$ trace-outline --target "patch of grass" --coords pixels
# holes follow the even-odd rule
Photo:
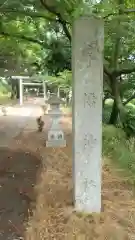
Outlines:
[[[107,124],[109,121],[112,109],[113,104],[113,100],[112,99],[108,99],[105,101],[105,105],[103,111],[103,123]],[[132,115],[135,115],[135,105],[131,102],[129,102],[126,106],[125,105],[126,109],[132,113]]]
[[[0,104],[2,104],[9,101],[10,99],[11,98],[7,95],[9,94],[1,94],[0,92]]]
[[[10,98],[10,94],[4,94],[0,93],[0,105],[7,105],[7,104],[11,105],[17,103],[17,100],[16,99],[12,99]]]
[[[125,170],[126,174],[127,174],[133,179],[135,179],[135,138],[133,138],[127,139],[126,134],[121,128],[117,128],[112,125],[108,125],[104,124],[103,127],[103,155],[106,159],[106,157],[112,159],[115,164],[117,164],[117,168],[118,167],[124,170]],[[109,119],[110,114],[112,106],[113,101],[109,100],[108,101],[105,107],[106,114],[106,118]],[[133,111],[131,112],[135,112],[135,107],[132,103],[130,103],[125,106]],[[63,112],[68,113],[71,111],[71,108],[65,108],[63,106]]]
[[[135,178],[135,138],[132,138],[128,140],[127,141],[125,133],[122,129],[118,128],[113,127],[115,126],[104,125],[103,128],[103,155],[112,159],[114,163],[115,163],[121,168],[125,170],[125,172],[133,178]]]
[[[109,121],[111,115],[112,107],[113,102],[109,103],[105,103],[105,107],[104,105],[102,120],[103,118],[103,123],[106,123],[106,125]]]

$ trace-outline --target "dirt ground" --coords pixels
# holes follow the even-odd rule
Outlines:
[[[72,180],[72,145],[71,122],[71,118],[67,117],[62,119],[61,123],[66,133],[67,146],[61,149],[47,148],[45,146],[46,132],[38,133],[35,129],[36,125],[30,124],[18,138],[14,140],[10,150],[5,149],[1,150],[0,155],[1,162],[0,167],[0,185],[4,186],[0,192],[0,209],[1,219],[0,223],[1,231],[5,230],[6,235],[0,236],[1,240],[11,239],[22,239],[16,236],[22,236],[26,240],[135,240],[135,203],[134,188],[128,184],[128,179],[123,177],[112,167],[110,162],[105,160],[103,168],[102,201],[102,213],[99,215],[89,215],[79,214],[74,212],[73,203]],[[45,118],[45,129],[48,128],[49,121]]]
[[[5,138],[5,142],[9,142],[9,138],[12,138],[12,141],[10,141],[9,147],[0,147],[0,240],[11,240],[24,239],[25,223],[32,212],[35,202],[34,186],[35,186],[37,180],[37,176],[41,166],[41,161],[40,154],[36,152],[35,148],[33,152],[32,149],[27,148],[23,142],[23,134],[20,133],[15,139],[11,136],[15,136],[14,131],[20,132],[18,124],[19,124],[20,118],[13,123],[14,118],[11,122],[9,117],[2,117],[0,120],[0,135],[1,139],[0,143],[3,142],[3,137]],[[33,122],[36,122],[35,118],[33,118]],[[32,120],[27,120],[28,122]],[[4,133],[4,136],[1,134]]]
[[[47,239],[66,240],[135,240],[135,198],[133,186],[128,184],[128,179],[121,176],[124,174],[119,174],[119,170],[113,168],[109,160],[104,159],[103,173],[102,180],[103,178],[102,189],[102,211],[100,215],[89,215],[79,214],[74,212],[73,200],[72,173],[72,145],[71,122],[71,118],[63,118],[61,124],[65,131],[66,135],[67,144],[66,148],[59,149],[47,148],[42,147],[45,138],[45,134],[37,135],[33,132],[25,135],[25,142],[29,142],[29,138],[35,139],[36,146],[40,147],[40,152],[44,166],[42,169],[41,175],[38,181],[35,189],[36,195],[36,206],[33,211],[33,215],[29,219],[28,226],[25,235],[25,240],[43,240]]]
[[[23,223],[30,213],[29,207],[30,209],[30,204],[34,203],[34,199],[33,188],[35,184],[37,171],[40,165],[40,159],[28,152],[23,151],[22,149],[18,149],[14,150],[6,148],[1,148],[0,151],[0,240],[15,239],[21,239],[18,237],[23,237],[24,230]]]

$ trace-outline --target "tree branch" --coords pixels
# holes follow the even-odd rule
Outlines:
[[[123,74],[131,74],[129,73],[135,72],[135,67],[127,69],[126,68],[124,69],[113,71],[113,74],[117,77],[122,75]]]
[[[4,30],[1,31],[0,29],[0,36],[4,36],[6,39],[6,37],[19,39],[22,40],[29,42],[34,43],[39,45],[45,49],[52,50],[52,46],[46,45],[48,44],[43,41],[38,40],[33,38],[18,34],[5,32]],[[72,46],[68,45],[63,46],[66,48],[70,48]]]
[[[124,13],[135,13],[135,8],[133,9],[128,9],[124,10]]]
[[[103,70],[104,68],[104,73],[109,77],[113,76],[112,75],[109,71],[105,65],[104,64]]]
[[[41,40],[34,39],[30,37],[27,37],[22,35],[9,33],[2,31],[0,31],[0,35],[5,36],[3,37],[8,37],[15,38],[26,41],[38,44],[42,46],[44,45],[44,42],[40,41]]]
[[[57,16],[59,14],[53,6],[48,6],[45,0],[40,0],[41,4],[44,6],[47,11]]]
[[[135,9],[125,9],[124,11],[123,9],[123,14],[126,14],[135,13]],[[104,20],[105,19],[111,16],[115,16],[119,14],[116,12],[114,13],[109,13],[108,15],[104,16]]]
[[[129,102],[135,98],[135,93],[124,102],[123,103],[124,106],[128,104]]]
[[[28,16],[36,18],[43,18],[50,21],[56,21],[56,19],[54,19],[50,17],[49,17],[43,13],[31,11],[26,11],[14,9],[4,8],[0,8],[0,13],[1,13],[5,14],[10,13],[8,14],[13,13],[17,15],[21,15],[19,14],[26,16]]]
[[[44,6],[47,11],[53,14],[58,18],[58,22],[62,25],[63,29],[63,30],[65,33],[70,42],[71,42],[71,35],[67,26],[67,22],[63,19],[60,13],[56,11],[56,9],[54,7],[48,6],[44,0],[40,0],[41,4]]]

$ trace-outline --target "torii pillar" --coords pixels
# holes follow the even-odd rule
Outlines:
[[[21,77],[19,80],[19,85],[20,89],[19,93],[20,91],[20,100],[19,98],[20,102],[20,105],[23,105],[23,79]]]

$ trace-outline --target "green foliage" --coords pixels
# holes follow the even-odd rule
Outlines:
[[[70,46],[68,47],[66,42],[62,38],[60,39],[56,39],[52,38],[48,44],[49,46],[49,48],[47,52],[46,56],[44,60],[44,65],[46,69],[47,69],[49,74],[57,76],[59,73],[67,69],[70,70],[71,70],[71,51]]]
[[[124,132],[122,129],[116,128],[113,126],[107,126],[106,124],[103,128],[103,155],[112,159],[113,162],[120,168],[124,169],[126,173],[127,174],[134,178],[135,174],[135,160],[134,162],[135,156],[135,139],[133,138],[127,140]]]
[[[46,0],[42,1],[32,0],[22,0],[21,2],[16,0],[8,1],[1,1],[0,14],[0,45],[6,47],[1,47],[1,55],[8,53],[20,64],[25,63],[29,73],[31,74],[48,72],[51,76],[57,76],[62,82],[56,81],[65,91],[68,91],[72,83],[67,81],[67,77],[61,75],[60,72],[69,71],[71,70],[71,41],[72,37],[71,30],[73,20],[83,15],[92,16],[99,18],[104,18],[105,33],[104,64],[109,73],[104,72],[104,90],[109,92],[111,97],[116,101],[116,97],[113,85],[117,83],[119,90],[120,99],[126,100],[134,94],[135,80],[133,72],[135,72],[134,62],[135,50],[134,52],[135,40],[134,36],[135,32],[134,18],[135,20],[135,11],[129,11],[131,7],[132,10],[134,6],[133,1],[122,1],[124,2],[108,0],[96,1],[71,0],[69,1],[65,0],[61,1],[57,0]],[[104,121],[107,122],[110,115],[110,110],[105,109],[104,114]],[[124,70],[124,75],[120,72]],[[17,64],[14,64],[15,69]]]
[[[0,96],[6,95],[10,93],[11,89],[8,83],[9,82],[4,79],[0,78]]]
[[[135,105],[135,99],[134,99],[129,102],[134,105]]]
[[[131,103],[128,103],[125,108],[126,110],[126,115],[124,120],[123,118],[123,125],[125,132],[126,133],[128,137],[135,136],[135,105]],[[103,111],[103,123],[108,124],[110,117],[112,109],[113,104],[113,100],[109,99],[108,99],[105,104]]]
[[[65,92],[65,93],[70,91],[70,90],[72,83],[72,72],[67,70],[66,70],[62,72],[60,72],[58,73],[56,78],[56,76],[48,76],[48,82],[55,85]]]
[[[124,125],[124,129],[128,137],[135,136],[135,105],[131,104],[128,104],[126,108],[127,108],[127,111],[125,120]]]
[[[104,123],[108,124],[109,122],[110,117],[112,109],[113,104],[113,100],[111,99],[109,99],[105,101],[105,104],[103,110],[103,117],[102,115],[103,123]]]
[[[103,141],[105,145],[106,141],[107,141],[111,144],[113,144],[113,141],[110,140],[116,140],[122,142],[124,142],[126,138],[126,134],[125,133],[121,128],[117,128],[112,125],[103,125]],[[106,149],[105,150],[106,152]]]
[[[72,85],[72,72],[67,70],[66,70],[62,72],[59,72],[58,77],[58,84],[60,88],[66,92],[68,92],[70,89]]]

